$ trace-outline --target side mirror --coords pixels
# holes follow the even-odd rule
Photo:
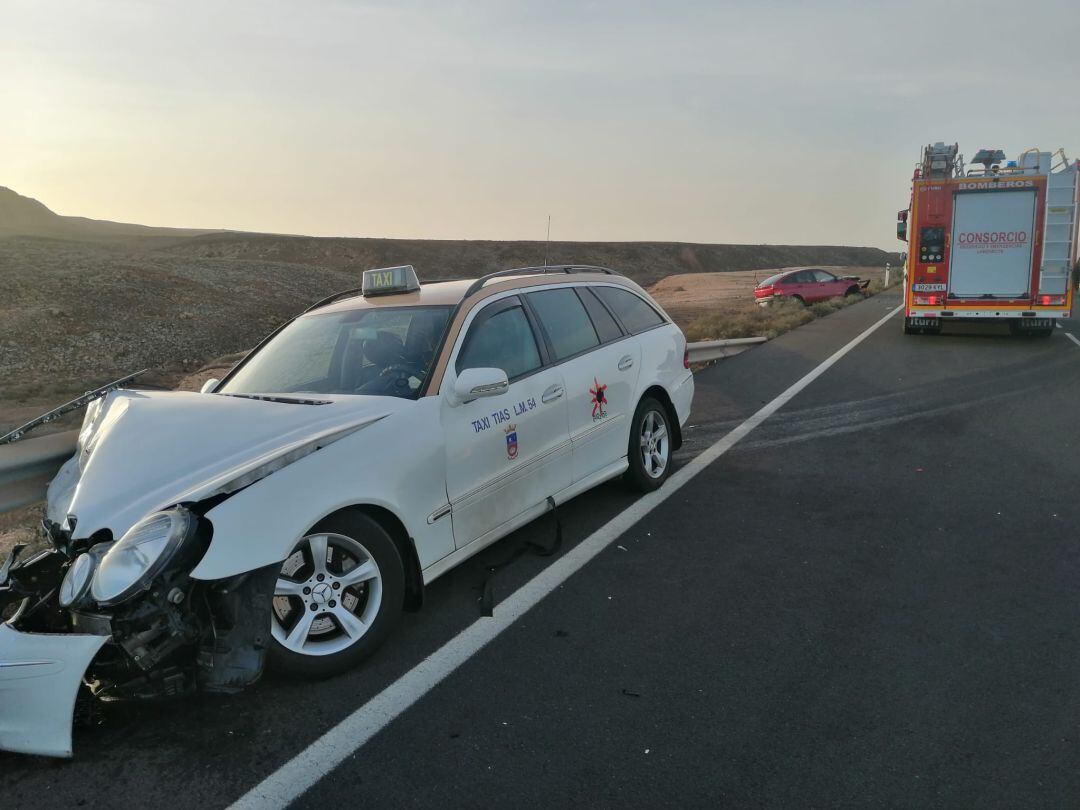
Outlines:
[[[212,393],[221,380],[215,378],[211,378],[204,382],[200,389],[200,393]]]
[[[506,392],[509,388],[509,382],[506,374],[503,370],[495,368],[471,368],[463,371],[459,374],[454,383],[454,394],[457,402],[462,403],[484,397],[496,396]]]

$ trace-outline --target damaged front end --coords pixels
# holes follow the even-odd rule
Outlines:
[[[177,506],[146,516],[116,541],[104,531],[87,539],[72,539],[72,527],[43,522],[52,547],[21,560],[16,548],[0,571],[0,623],[0,749],[56,756],[72,756],[72,723],[78,700],[156,699],[182,695],[197,689],[233,693],[260,678],[270,640],[270,606],[277,573],[273,565],[219,581],[194,580],[189,573],[208,548],[213,530],[198,504]]]
[[[386,416],[384,403],[364,400],[339,409],[185,392],[112,391],[88,404],[75,452],[49,484],[43,528],[50,547],[27,558],[14,557],[0,571],[0,749],[70,757],[75,700],[165,699],[198,690],[234,693],[260,678],[270,646],[274,591],[284,554],[266,552],[263,539],[241,530],[215,533],[209,514],[226,501],[286,467]],[[194,576],[215,551],[229,563]]]

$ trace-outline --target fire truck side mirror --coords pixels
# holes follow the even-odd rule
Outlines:
[[[897,221],[897,238],[906,242],[907,240],[907,221]]]

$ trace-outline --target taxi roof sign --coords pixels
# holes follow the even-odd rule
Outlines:
[[[409,292],[419,290],[420,286],[415,270],[411,265],[393,267],[368,270],[363,273],[362,280],[362,296],[368,297]]]

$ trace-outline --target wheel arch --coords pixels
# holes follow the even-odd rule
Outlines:
[[[653,384],[644,391],[639,399],[639,404],[642,399],[650,396],[661,402],[667,412],[673,436],[672,452],[676,451],[682,446],[682,434],[678,414],[670,397],[665,388],[658,384]]]
[[[424,600],[424,587],[422,571],[415,545],[403,521],[389,509],[373,504],[359,503],[341,508],[325,516],[316,523],[316,527],[325,521],[343,515],[357,514],[366,516],[377,522],[390,536],[401,554],[405,576],[405,611],[416,612],[421,608]]]

